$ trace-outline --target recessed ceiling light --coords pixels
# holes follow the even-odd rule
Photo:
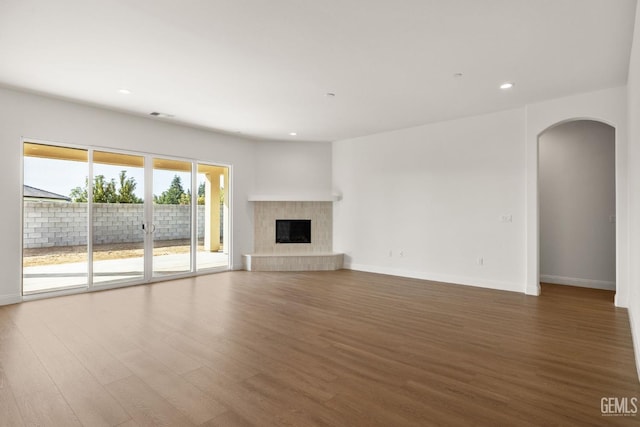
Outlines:
[[[326,96],[329,97],[335,97],[336,95],[336,94],[332,92],[330,92],[326,93]]]
[[[131,90],[124,88],[122,88],[117,91],[121,94],[128,95],[132,93]]]
[[[506,90],[507,89],[511,89],[514,85],[514,83],[510,82],[506,82],[500,85],[500,89]]]
[[[297,136],[297,132],[290,132],[289,135],[292,136]]]
[[[453,75],[454,78],[461,78],[463,75],[463,73],[459,72],[455,73]]]

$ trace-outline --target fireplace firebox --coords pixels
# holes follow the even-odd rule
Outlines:
[[[295,219],[276,219],[276,243],[311,243],[311,220]]]

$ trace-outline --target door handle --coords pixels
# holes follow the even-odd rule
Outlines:
[[[152,234],[154,233],[156,229],[156,225],[155,224],[151,224],[150,227],[147,223],[143,223],[142,222],[141,227],[145,234]]]
[[[145,223],[143,223],[142,222],[141,227],[145,234],[151,234],[155,233],[156,229],[156,225],[154,224],[149,225]]]

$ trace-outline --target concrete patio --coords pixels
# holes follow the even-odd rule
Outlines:
[[[75,262],[71,263],[55,264],[27,267],[23,268],[23,294],[26,295],[63,289],[67,289],[87,286],[87,262]],[[130,258],[97,261],[93,263],[94,268],[93,285],[102,285],[115,282],[143,280],[143,257]],[[155,256],[153,257],[153,277],[184,273],[190,271],[190,254],[185,253]],[[198,271],[206,269],[224,268],[228,266],[229,261],[228,254],[221,252],[198,251],[196,257],[196,263]]]

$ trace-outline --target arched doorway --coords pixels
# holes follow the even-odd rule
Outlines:
[[[612,290],[616,290],[616,214],[615,129],[608,124],[592,120],[573,120],[549,127],[538,136],[539,265],[540,282]]]
[[[526,224],[525,241],[526,250],[525,265],[525,293],[529,295],[540,295],[539,278],[539,226],[538,173],[538,139],[546,130],[562,123],[578,120],[592,120],[608,124],[615,129],[616,181],[616,281],[615,306],[627,308],[629,297],[629,264],[628,235],[629,223],[628,212],[627,139],[627,113],[626,92],[624,87],[557,99],[537,104],[528,105],[525,111],[525,124],[526,144],[525,149],[526,215],[525,220]]]

